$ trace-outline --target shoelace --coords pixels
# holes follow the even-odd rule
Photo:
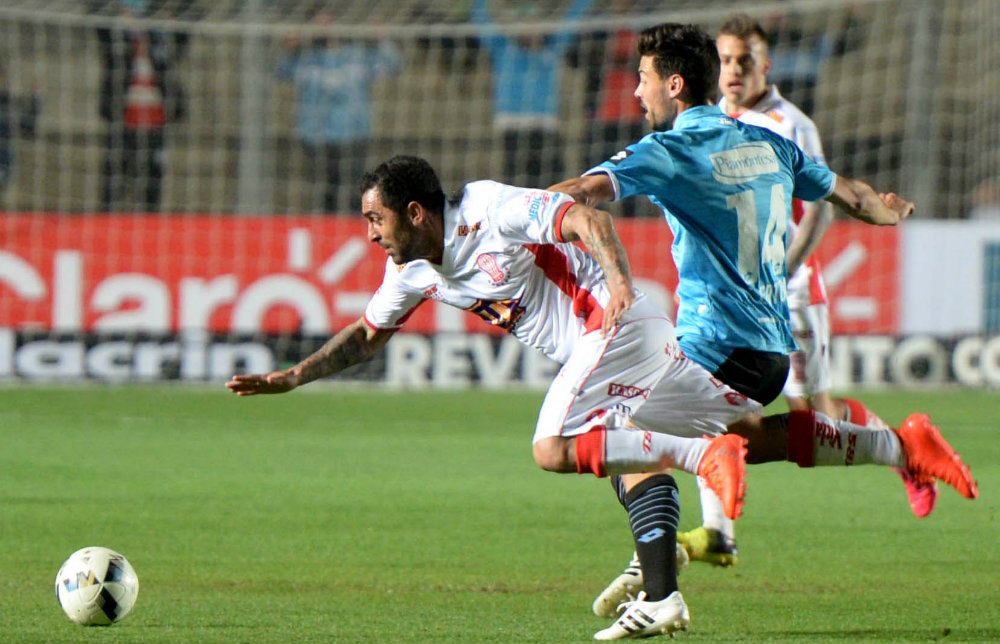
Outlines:
[[[618,604],[615,610],[623,616],[634,603],[642,600],[645,596],[645,591],[639,591],[636,595],[626,592],[627,599]]]

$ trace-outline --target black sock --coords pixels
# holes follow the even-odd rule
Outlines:
[[[676,535],[679,522],[680,506],[676,483],[672,476],[665,474],[657,474],[641,482],[624,494],[622,500],[627,511],[635,542],[636,552],[642,568],[647,601],[660,601],[678,589],[676,563]]]

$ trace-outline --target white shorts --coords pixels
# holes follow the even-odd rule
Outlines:
[[[762,405],[739,394],[711,376],[704,368],[684,356],[677,343],[673,325],[658,308],[643,299],[636,302],[613,333],[604,339],[597,331],[584,335],[551,384],[541,407],[533,442],[554,436],[570,437],[585,434],[598,426],[621,428],[629,421],[642,429],[683,436],[725,433],[727,425],[752,412],[761,413]]]
[[[817,304],[802,308],[790,309],[791,332],[799,348],[789,355],[790,363],[789,374],[783,391],[786,396],[794,398],[803,398],[828,391],[831,387],[829,357],[830,333],[829,312],[827,304]]]

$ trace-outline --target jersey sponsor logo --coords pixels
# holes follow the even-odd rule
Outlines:
[[[778,172],[780,167],[777,157],[772,147],[766,142],[751,142],[740,144],[733,148],[710,155],[713,166],[713,177],[720,183],[732,185],[745,183],[763,175]]]
[[[626,149],[621,151],[620,151],[614,155],[608,161],[616,165],[618,164],[633,154],[632,150]]]
[[[422,291],[423,297],[438,300],[443,300],[444,298],[438,289],[437,285],[432,285],[432,286]]]
[[[494,254],[488,253],[480,254],[476,259],[476,263],[477,267],[488,275],[493,285],[499,285],[505,282],[507,278],[507,274],[502,270],[498,263]]]
[[[610,383],[608,387],[608,395],[611,396],[629,398],[634,398],[640,396],[647,399],[652,390],[648,388],[642,388],[629,385],[614,383]]]
[[[467,236],[480,230],[482,226],[482,222],[477,222],[471,226],[462,224],[457,227],[457,233],[459,237]]]
[[[767,116],[780,123],[784,121],[784,117],[776,110],[772,110],[767,112],[766,111]]]
[[[511,332],[526,310],[521,306],[519,298],[501,301],[479,300],[468,310],[492,325]]]
[[[667,345],[664,350],[666,355],[671,358],[678,361],[687,359],[687,357],[684,353],[679,344],[672,342]]]
[[[552,194],[545,191],[529,191],[525,196],[525,203],[528,210],[529,220],[537,222],[542,211],[549,203],[552,198]]]
[[[735,391],[729,391],[725,392],[724,396],[728,404],[732,406],[739,407],[743,405],[749,398],[745,395]]]
[[[730,389],[727,391],[723,392],[723,396],[729,405],[737,407],[743,406],[749,398],[745,395],[729,388],[730,387],[714,376],[710,376],[708,379],[711,384],[719,389]]]
[[[818,441],[818,447],[828,446],[830,448],[843,449],[842,436],[839,429],[832,425],[821,423],[816,424],[815,434]]]

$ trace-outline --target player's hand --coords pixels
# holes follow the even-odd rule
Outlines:
[[[898,221],[902,221],[911,215],[915,208],[915,204],[900,197],[894,193],[879,193],[880,198],[887,207],[898,215]]]
[[[245,396],[261,394],[271,394],[284,393],[296,388],[299,384],[298,375],[289,370],[272,372],[267,374],[250,374],[234,375],[226,384],[227,389],[240,396]]]
[[[606,337],[608,332],[614,328],[635,300],[635,293],[631,288],[618,293],[612,292],[611,296],[607,305],[604,310],[604,314],[602,319],[601,336]]]

